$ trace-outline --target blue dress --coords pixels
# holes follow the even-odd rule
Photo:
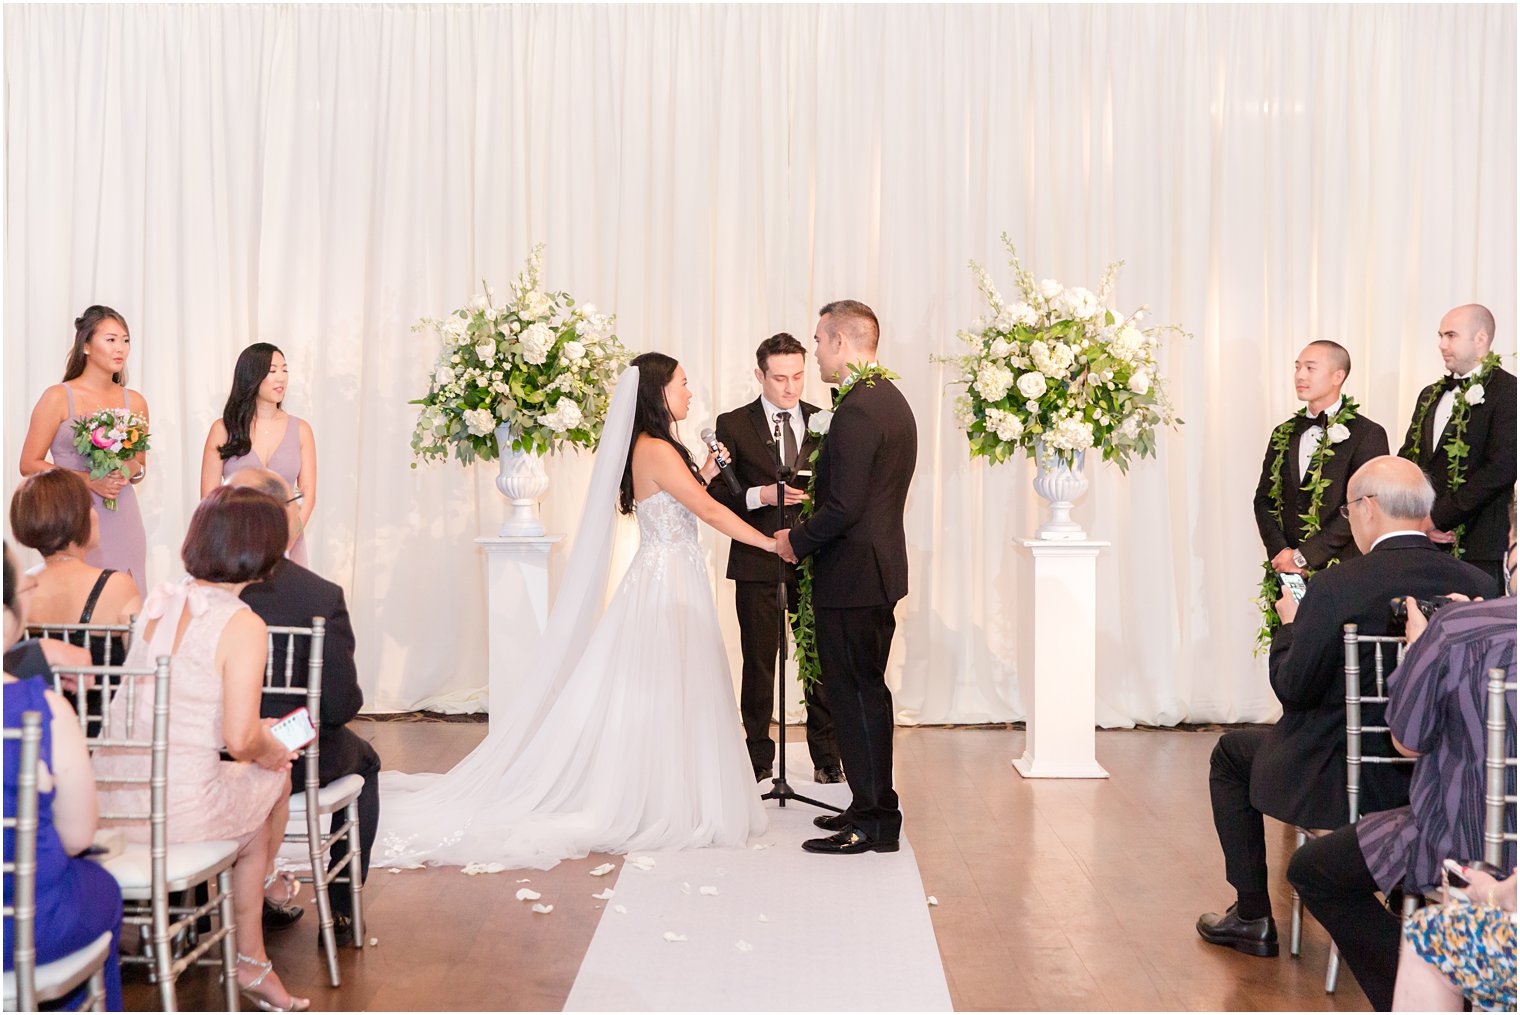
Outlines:
[[[122,896],[116,880],[99,865],[87,859],[68,857],[51,820],[54,792],[38,793],[38,809],[35,940],[39,966],[85,947],[108,929],[114,934],[105,970],[107,1009],[121,1012],[123,1004],[118,949],[122,915]],[[4,684],[4,722],[7,727],[19,728],[24,711],[39,711],[43,716],[40,758],[51,766],[51,710],[45,696],[46,678],[38,677]],[[4,813],[7,818],[15,817],[20,749],[19,741],[4,742]],[[3,950],[4,970],[12,970],[13,925],[10,917],[4,918],[4,932],[7,944]],[[7,829],[4,835],[4,857],[7,862],[14,860],[14,831]],[[4,887],[4,903],[13,905],[13,883],[7,876]]]

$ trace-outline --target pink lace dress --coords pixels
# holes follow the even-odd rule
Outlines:
[[[168,829],[170,841],[247,840],[261,828],[280,797],[290,789],[289,774],[265,769],[252,763],[221,760],[220,753],[224,745],[222,681],[214,665],[216,647],[231,615],[249,607],[225,590],[196,584],[188,577],[177,583],[163,583],[149,595],[140,612],[126,664],[134,668],[149,668],[160,655],[171,655],[168,796]],[[151,764],[147,750],[102,747],[93,763],[99,776],[146,775]],[[148,810],[148,786],[105,786],[100,794],[102,813]],[[135,699],[134,738],[145,737],[152,727],[153,676],[141,677]],[[108,713],[107,734],[126,730],[126,696],[118,692]],[[192,614],[177,651],[170,651],[185,608]],[[129,838],[147,841],[148,825],[138,823],[128,833]],[[148,621],[158,621],[151,643],[142,636]]]

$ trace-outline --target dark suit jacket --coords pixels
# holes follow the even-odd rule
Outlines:
[[[355,639],[342,589],[298,564],[283,559],[267,580],[247,586],[240,598],[270,626],[308,626],[314,617],[325,617],[321,710],[319,722],[319,781],[324,785],[360,769],[365,742],[345,727],[364,705],[354,660]],[[309,656],[306,639],[296,640],[293,684],[304,687]],[[296,707],[287,700],[266,699],[260,714],[277,719]],[[285,649],[284,639],[275,639],[275,672],[283,672]],[[301,790],[304,779],[299,762],[292,774],[294,788]]]
[[[1312,537],[1305,539],[1300,515],[1308,510],[1310,495],[1301,489],[1304,479],[1299,473],[1298,436],[1292,437],[1282,466],[1284,509],[1281,526],[1273,515],[1270,490],[1274,478],[1271,467],[1276,453],[1269,440],[1254,501],[1254,510],[1259,532],[1269,560],[1286,548],[1293,547],[1302,552],[1310,569],[1317,570],[1333,559],[1347,560],[1360,554],[1352,537],[1349,521],[1340,515],[1339,508],[1346,502],[1349,477],[1368,460],[1388,454],[1387,435],[1381,426],[1359,414],[1346,425],[1351,434],[1346,441],[1332,446],[1333,452],[1325,463],[1324,477],[1331,480],[1320,515],[1321,529]]]
[[[1489,377],[1483,401],[1471,409],[1465,440],[1470,448],[1465,481],[1456,491],[1449,489],[1448,465],[1444,445],[1453,435],[1449,424],[1432,452],[1431,432],[1435,415],[1433,406],[1419,434],[1414,432],[1413,417],[1399,454],[1407,456],[1412,448],[1416,449],[1416,461],[1429,477],[1437,494],[1430,518],[1438,529],[1449,531],[1462,523],[1468,525],[1463,540],[1464,557],[1471,560],[1502,561],[1508,548],[1507,499],[1517,480],[1516,377],[1499,367]],[[1422,390],[1416,402],[1416,411],[1434,387],[1440,386],[1440,380]]]
[[[1282,625],[1273,637],[1269,659],[1271,684],[1284,712],[1253,761],[1249,799],[1257,810],[1286,822],[1310,828],[1332,829],[1347,824],[1343,624],[1356,623],[1359,634],[1396,634],[1388,601],[1403,594],[1424,598],[1455,592],[1488,598],[1498,593],[1492,578],[1477,568],[1452,558],[1421,535],[1388,538],[1368,553],[1313,576],[1293,624]],[[1361,810],[1363,814],[1407,804],[1409,767],[1370,765],[1363,768]],[[1373,694],[1373,647],[1364,645],[1362,655],[1363,693]],[[1381,724],[1381,708],[1363,710],[1364,725]],[[1393,670],[1394,655],[1385,650],[1385,672]],[[1367,753],[1388,753],[1369,743]]]
[[[874,384],[857,384],[839,401],[816,465],[816,503],[813,515],[791,530],[791,545],[799,557],[812,555],[815,593],[819,607],[850,608],[891,605],[908,593],[908,562],[903,521],[907,494],[916,463],[916,425],[910,408],[899,390],[886,378],[877,378]]]
[[[757,486],[775,486],[778,462],[773,421],[767,419],[759,397],[752,402],[719,416],[716,425],[717,439],[726,446],[733,457],[733,469],[744,491]],[[748,511],[744,493],[735,496],[724,481],[717,480],[709,485],[709,493],[758,530],[768,535],[796,524],[801,506],[784,509],[784,520],[775,506],[762,505],[757,511]],[[779,557],[734,540],[730,548],[727,577],[732,580],[773,583],[777,580]],[[799,406],[804,422],[804,440],[799,449],[797,468],[806,469],[818,436],[806,430],[806,422],[817,410],[816,406],[802,401]],[[795,566],[785,565],[789,580],[795,580]],[[795,481],[791,485],[801,488],[806,484]]]

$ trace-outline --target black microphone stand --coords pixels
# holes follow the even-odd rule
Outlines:
[[[777,800],[779,806],[784,808],[791,799],[837,813],[841,813],[843,808],[798,794],[790,786],[786,777],[787,718],[786,713],[786,673],[788,618],[788,563],[777,555],[778,575],[776,589],[778,612],[777,714],[778,730],[778,753],[776,775],[772,780],[772,789],[762,795],[761,800]],[[777,464],[776,501],[779,523],[777,531],[788,528],[785,494],[786,484],[793,476],[793,470],[782,461],[782,444],[779,437],[773,442]]]

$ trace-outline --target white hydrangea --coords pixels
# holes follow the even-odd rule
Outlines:
[[[1063,286],[1057,280],[1051,279],[1044,279],[1038,285],[1038,290],[1047,302],[1054,302],[1063,293]]]
[[[984,362],[978,369],[975,386],[984,399],[994,402],[1001,400],[1012,386],[1014,378],[1012,371],[1002,364],[994,362]]]
[[[1132,442],[1138,437],[1141,425],[1140,417],[1136,415],[1131,415],[1118,426],[1114,432],[1115,438],[1128,442]]]
[[[969,429],[975,421],[975,414],[971,398],[967,395],[961,395],[955,401],[953,407],[954,418],[961,429]]]
[[[1074,287],[1064,291],[1061,295],[1060,302],[1065,312],[1072,318],[1076,320],[1087,320],[1097,315],[1100,309],[1100,304],[1095,294],[1083,287]]]
[[[452,343],[457,343],[466,336],[468,328],[467,322],[456,314],[452,314],[438,327],[442,335]]]
[[[1091,426],[1080,418],[1064,417],[1057,420],[1050,431],[1049,443],[1057,449],[1076,452],[1083,451],[1093,447],[1094,435]]]
[[[553,345],[555,336],[549,327],[540,321],[527,327],[521,334],[524,350],[524,358],[528,363],[537,365],[545,362]]]
[[[440,387],[445,387],[453,383],[456,377],[455,372],[450,366],[444,365],[440,365],[435,372],[434,379],[435,384]]]
[[[549,296],[536,289],[531,289],[523,292],[519,295],[518,303],[521,314],[530,319],[540,319],[546,317],[552,309],[553,301]]]
[[[1123,361],[1132,363],[1141,358],[1147,346],[1146,337],[1143,332],[1132,324],[1126,324],[1117,331],[1108,344],[1108,350],[1111,355]]]
[[[1031,371],[1020,376],[1017,383],[1019,393],[1029,400],[1036,400],[1043,396],[1047,389],[1047,383],[1043,374]]]
[[[469,306],[472,312],[480,312],[489,309],[489,299],[484,295],[475,295],[470,299]]]
[[[571,398],[560,398],[551,412],[539,416],[538,421],[544,425],[549,426],[555,433],[562,433],[579,427],[582,423],[584,418],[579,404]]]
[[[1039,321],[1040,316],[1038,311],[1030,305],[1021,301],[1010,306],[1008,311],[1014,324],[1030,327],[1036,325]]]
[[[1013,345],[1001,337],[991,342],[986,354],[995,359],[1006,359],[1014,349]]]
[[[1063,342],[1048,344],[1042,340],[1031,343],[1030,350],[1031,358],[1036,368],[1048,377],[1057,378],[1066,376],[1075,362],[1075,352]]]
[[[994,408],[988,408],[986,421],[989,428],[1002,440],[1006,442],[1016,442],[1022,437],[1024,428],[1021,420],[1013,413]]]
[[[482,408],[466,410],[462,415],[470,434],[477,436],[483,436],[494,432],[497,424],[494,416],[489,410]]]

